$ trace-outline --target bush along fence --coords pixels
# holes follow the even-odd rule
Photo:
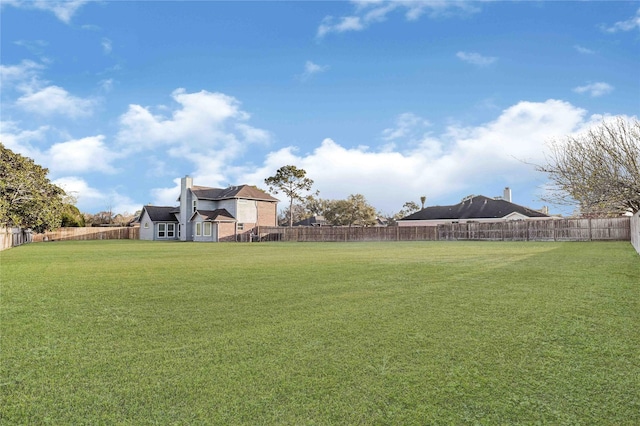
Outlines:
[[[640,255],[640,210],[630,219],[631,242],[635,249]]]
[[[33,234],[33,242],[56,241],[79,240],[98,240],[121,239],[139,239],[139,227],[78,227],[76,228],[72,227],[70,228],[60,228],[54,231],[50,231],[40,234]]]
[[[259,241],[296,241],[300,242],[345,241],[412,241],[469,240],[522,241],[590,241],[613,240],[629,241],[631,237],[630,217],[603,219],[558,219],[542,221],[518,221],[453,223],[434,226],[386,227],[258,227]]]
[[[4,250],[13,247],[28,243],[32,241],[32,231],[29,229],[25,229],[14,227],[8,228],[0,228],[0,250]]]

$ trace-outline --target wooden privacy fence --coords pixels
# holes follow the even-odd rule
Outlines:
[[[584,241],[617,240],[629,241],[631,237],[630,217],[603,219],[563,219],[527,221],[475,222],[443,224],[435,226],[379,227],[258,227],[259,241],[337,242],[354,241],[410,241],[465,240],[524,241]]]
[[[74,228],[60,228],[54,231],[50,231],[40,234],[33,234],[33,242],[52,241],[81,240],[96,240],[119,239],[139,239],[139,227],[80,227]]]
[[[339,242],[362,241],[402,241],[433,240],[437,240],[437,231],[435,227],[416,226],[414,227],[395,227],[259,227],[258,233],[260,241],[287,241],[310,242]]]
[[[32,241],[32,234],[31,230],[14,227],[9,228],[0,228],[0,250],[4,250],[13,247],[28,243]]]
[[[488,222],[473,222],[438,225],[438,240],[485,240],[508,241],[575,241],[630,240],[630,217],[620,217],[618,218],[586,219],[564,219],[525,221]]]

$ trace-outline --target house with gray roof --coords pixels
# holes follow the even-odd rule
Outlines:
[[[397,222],[399,226],[433,226],[450,223],[479,222],[491,222],[521,220],[545,220],[552,219],[549,215],[511,202],[511,191],[506,187],[503,197],[490,198],[482,195],[476,195],[465,197],[460,203],[453,205],[428,207],[407,216]]]
[[[148,205],[143,207],[139,220],[140,224],[140,239],[152,240],[206,241],[210,242],[250,240],[250,235],[254,233],[258,226],[277,226],[277,199],[255,187],[247,185],[232,186],[227,188],[214,188],[193,185],[192,177],[187,176],[181,179],[181,192],[177,200],[180,205],[173,207]]]

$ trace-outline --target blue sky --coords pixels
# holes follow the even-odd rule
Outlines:
[[[548,180],[530,164],[543,163],[549,142],[583,130],[613,115],[640,116],[640,2],[359,1],[355,2],[82,1],[1,0],[1,140],[4,145],[49,168],[51,179],[77,197],[80,210],[93,213],[109,208],[132,213],[144,204],[174,205],[180,176],[191,175],[197,185],[222,187],[246,183],[265,187],[263,180],[286,163],[304,168],[323,198],[342,198],[359,193],[384,214],[399,212],[404,202],[427,197],[427,205],[455,204],[468,194],[499,196],[506,185],[513,189],[513,202],[540,209]],[[551,212],[571,212],[565,208],[551,206]]]

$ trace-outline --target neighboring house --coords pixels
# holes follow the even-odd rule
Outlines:
[[[388,220],[385,218],[380,217],[376,217],[376,224],[372,226],[379,227],[384,227],[388,226]]]
[[[329,225],[329,224],[322,215],[316,215],[307,218],[303,220],[293,223],[293,226],[315,226],[313,227],[325,226]]]
[[[439,224],[473,222],[490,222],[532,219],[537,220],[544,220],[551,219],[550,215],[512,203],[510,190],[506,188],[504,197],[492,198],[481,196],[469,196],[456,205],[427,207],[402,219],[398,220],[398,226],[435,226]]]
[[[180,205],[176,207],[144,206],[140,218],[140,239],[153,240],[208,241],[212,242],[227,241],[250,240],[250,236],[258,226],[277,226],[277,199],[263,191],[248,185],[234,186],[222,189],[198,186],[193,185],[192,177],[187,176],[181,179],[181,192],[178,200]]]
[[[142,211],[138,220],[140,223],[140,240],[168,240],[177,239],[177,232],[179,223],[176,217],[176,213],[179,213],[179,208],[175,207],[155,206],[149,205],[143,207]]]

